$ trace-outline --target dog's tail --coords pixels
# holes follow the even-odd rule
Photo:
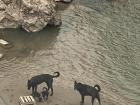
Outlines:
[[[57,74],[52,77],[55,78],[56,78],[60,76],[60,73],[58,72],[54,72],[54,74]]]
[[[100,86],[96,84],[95,86],[94,84],[94,88],[97,87],[98,88],[98,92],[102,91],[101,90]]]

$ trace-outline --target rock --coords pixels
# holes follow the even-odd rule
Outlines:
[[[2,39],[0,39],[0,44],[5,45],[10,44],[8,42]]]
[[[0,11],[4,11],[6,8],[6,6],[4,2],[0,0]]]
[[[9,4],[12,3],[12,0],[2,0],[7,6]]]
[[[59,26],[62,24],[61,17],[60,15],[57,15],[55,16],[50,20],[48,24],[50,25]]]
[[[10,43],[2,39],[0,39],[0,45],[4,48],[10,48],[14,46]]]
[[[60,25],[61,23],[61,18],[55,17],[56,16],[56,12],[55,8],[56,6],[56,2],[53,0],[0,0],[0,28],[15,28],[22,27],[24,29],[29,32],[34,32],[42,30],[47,24],[55,25]]]
[[[0,53],[0,59],[3,58],[4,55]]]
[[[0,0],[0,4],[1,2],[0,6],[1,10],[0,8],[0,28],[17,28],[18,27],[20,23],[19,24],[20,18],[20,11],[19,13],[20,10],[16,2],[16,0]]]
[[[54,18],[54,14],[56,13],[55,8],[56,5],[54,1],[52,0],[22,0],[22,6],[21,10],[22,9],[21,13],[23,18],[22,25],[22,29],[23,27],[26,31],[30,32],[34,32],[39,31],[43,28],[48,24],[50,20]]]

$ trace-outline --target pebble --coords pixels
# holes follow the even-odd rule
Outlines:
[[[0,53],[0,59],[3,58],[4,55]]]
[[[9,43],[6,41],[2,39],[0,39],[0,44],[4,45],[8,45]]]

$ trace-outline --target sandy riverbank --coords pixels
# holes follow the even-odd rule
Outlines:
[[[30,95],[31,91],[27,90],[26,85],[26,78],[25,80],[22,76],[22,78],[17,78],[10,77],[3,79],[1,83],[0,90],[0,94],[6,105],[18,105],[19,99],[18,99],[20,95]],[[47,105],[45,104],[50,105],[78,105],[80,101],[80,97],[79,93],[73,90],[73,88],[68,87],[60,86],[59,82],[62,80],[58,79],[54,81],[54,94],[53,96],[49,96],[49,97],[48,101],[44,103],[42,102],[37,102],[37,105]],[[39,92],[41,88],[41,86],[47,85],[45,84],[41,84],[38,89]],[[91,98],[87,98],[86,103],[90,104],[90,100],[89,99]]]

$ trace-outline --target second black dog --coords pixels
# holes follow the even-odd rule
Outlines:
[[[93,105],[95,99],[96,97],[99,103],[99,105],[101,105],[99,93],[101,89],[99,85],[95,85],[94,87],[84,84],[80,83],[77,83],[75,80],[74,85],[74,89],[78,91],[79,91],[79,92],[81,96],[81,105],[85,104],[84,103],[84,96],[91,96],[92,98],[92,105]],[[98,89],[96,89],[97,86]]]
[[[34,94],[34,98],[40,102],[43,101],[44,102],[48,100],[48,97],[49,93],[47,88],[45,86],[44,88],[43,86],[42,91],[41,93],[35,92]]]
[[[34,95],[34,93],[37,93],[37,86],[42,83],[45,82],[47,84],[48,88],[48,90],[51,89],[51,95],[53,95],[53,78],[59,77],[60,75],[60,73],[59,72],[55,72],[53,73],[57,75],[43,74],[32,77],[29,81],[28,79],[27,87],[28,85],[28,89],[29,91],[32,86],[32,95]]]
[[[49,93],[47,88],[45,87],[42,88],[41,96],[45,102],[46,100],[47,102],[48,98]]]

